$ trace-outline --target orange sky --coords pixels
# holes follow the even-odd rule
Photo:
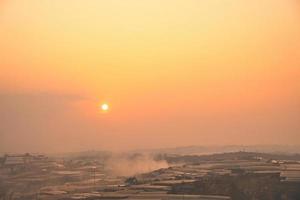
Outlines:
[[[68,151],[90,149],[118,149],[163,147],[187,145],[230,144],[299,144],[300,138],[300,36],[300,3],[295,0],[257,0],[251,1],[229,0],[211,0],[207,1],[191,0],[113,0],[109,1],[95,0],[6,0],[0,2],[0,118],[0,151]],[[111,110],[103,115],[98,108],[102,101],[110,104]]]

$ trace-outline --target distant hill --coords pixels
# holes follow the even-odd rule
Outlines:
[[[141,150],[137,150],[133,151],[136,152],[143,153],[141,152],[153,153],[162,153],[169,154],[190,155],[201,155],[217,153],[232,152],[244,151],[251,152],[271,153],[278,154],[291,154],[300,153],[300,145],[254,145],[250,146],[234,145],[225,145],[223,146],[188,146],[171,148],[151,149]]]
[[[299,161],[300,159],[300,154],[276,154],[266,153],[252,152],[248,152],[238,151],[240,152],[220,153],[213,154],[207,155],[176,155],[164,154],[160,155],[159,159],[163,159],[167,161],[169,163],[196,163],[204,161],[216,161],[235,160],[256,160],[260,158],[266,160],[282,160],[295,161]]]

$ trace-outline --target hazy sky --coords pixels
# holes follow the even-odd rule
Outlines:
[[[45,151],[49,152],[100,149],[152,148],[188,145],[265,144],[300,144],[300,2],[295,0],[99,0],[1,0],[0,4],[0,151]],[[111,105],[108,113],[102,113],[98,107],[103,101]]]

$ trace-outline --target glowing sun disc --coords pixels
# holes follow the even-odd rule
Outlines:
[[[104,111],[108,111],[109,109],[109,105],[105,103],[103,104],[101,104],[101,110]]]

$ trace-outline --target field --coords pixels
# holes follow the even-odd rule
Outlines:
[[[167,166],[160,168],[158,164],[156,169],[150,168],[139,173],[124,175],[120,175],[113,166],[115,165],[128,167],[128,163],[134,163],[135,167],[142,162],[144,167],[145,161],[149,162],[149,155],[146,160],[143,155],[121,155],[122,159],[111,159],[112,155],[100,153],[92,155],[70,156],[69,155],[48,157],[44,156],[40,157],[29,155],[24,158],[30,158],[27,163],[20,163],[4,162],[0,169],[1,199],[6,200],[36,199],[47,200],[70,199],[190,199],[212,200],[233,199],[297,199],[299,194],[300,172],[300,163],[297,157],[282,156],[267,154],[241,152],[216,154],[201,156],[193,156],[192,160],[190,156],[159,154],[151,155],[151,164],[166,162]],[[6,160],[12,159],[8,154]]]

